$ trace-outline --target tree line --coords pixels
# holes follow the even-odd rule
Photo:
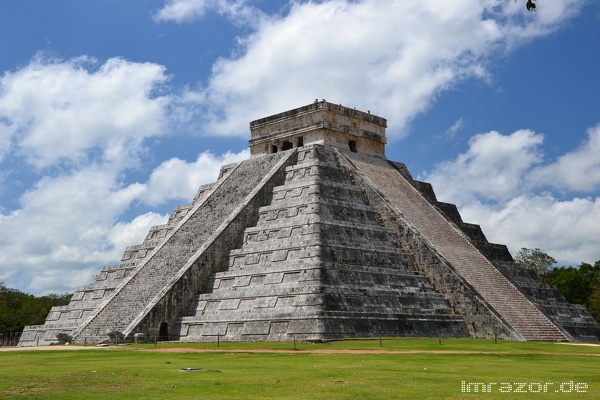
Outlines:
[[[53,306],[65,305],[69,303],[72,294],[50,294],[39,297],[29,294],[24,293],[16,289],[6,287],[4,283],[0,281],[0,333],[6,333],[21,332],[26,325],[36,325],[43,324],[48,313]]]
[[[576,267],[571,266],[551,267],[557,262],[554,258],[538,248],[533,249],[527,248],[521,248],[515,256],[515,261],[526,266],[533,268],[542,283],[556,286],[567,301],[573,304],[581,304],[587,307],[587,308],[596,321],[600,322],[600,260],[596,261],[593,265],[585,262]]]
[[[600,322],[600,259],[592,265],[588,263],[583,263],[578,267],[561,267],[551,269],[541,276],[541,282],[556,286],[567,300],[571,303],[585,305],[596,321]]]

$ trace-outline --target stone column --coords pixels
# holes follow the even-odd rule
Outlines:
[[[281,144],[280,140],[275,140],[271,142],[271,145],[277,148],[277,152],[280,152],[281,150]]]

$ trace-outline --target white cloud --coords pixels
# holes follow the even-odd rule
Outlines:
[[[42,178],[34,188],[21,197],[21,210],[14,212],[11,216],[19,226],[13,226],[13,232],[20,232],[28,238],[22,242],[32,245],[47,243],[49,250],[63,252],[66,248],[61,242],[79,248],[84,241],[97,245],[102,233],[113,221],[115,216],[124,211],[135,196],[135,185],[118,189],[113,177],[100,169],[92,167],[73,174]],[[42,251],[24,251],[24,254],[45,253]],[[98,249],[87,248],[90,252],[101,251],[106,244]],[[81,254],[75,254],[76,259]]]
[[[600,236],[600,198],[569,196],[562,198],[540,191],[547,187],[557,186],[564,189],[577,190],[582,186],[593,187],[597,185],[598,143],[599,128],[589,129],[589,138],[579,148],[543,165],[541,150],[543,136],[527,130],[521,130],[508,135],[493,132],[477,135],[470,140],[468,150],[454,159],[440,163],[431,172],[420,178],[431,183],[439,200],[457,204],[464,221],[479,223],[490,241],[506,244],[513,253],[522,247],[540,248],[564,264],[577,265],[583,261],[592,263],[600,259],[600,250],[598,243]]]
[[[249,155],[248,151],[215,156],[209,153],[201,153],[195,162],[189,163],[179,159],[171,159],[159,165],[150,175],[147,183],[124,184],[118,179],[119,175],[95,165],[88,166],[70,174],[42,178],[35,186],[21,197],[21,207],[5,215],[0,213],[0,277],[14,287],[24,288],[28,291],[40,292],[49,291],[56,292],[71,291],[77,286],[91,282],[92,272],[97,272],[102,265],[111,265],[117,263],[127,246],[142,243],[151,226],[167,223],[168,215],[147,212],[129,221],[123,220],[123,213],[135,203],[145,203],[159,205],[169,200],[181,200],[182,204],[191,201],[199,186],[216,180],[221,165],[246,159]],[[59,279],[68,274],[70,279]]]
[[[506,200],[522,192],[527,186],[526,172],[542,160],[539,149],[544,137],[529,130],[520,130],[506,136],[494,131],[472,137],[469,142],[469,149],[454,160],[443,162],[436,166],[435,170],[427,175],[427,180],[433,184],[435,189],[448,198],[461,203],[475,201]]]
[[[531,179],[537,182],[541,185],[548,185],[562,190],[577,191],[590,193],[596,191],[600,186],[600,125],[588,130],[587,135],[587,140],[577,149],[562,156],[553,164],[541,167],[533,171]]]
[[[555,29],[578,10],[584,0],[570,0],[554,2],[534,13],[528,13],[523,4],[496,0],[457,0],[442,2],[410,0],[383,3],[377,0],[333,0],[320,2],[293,2],[288,14],[261,19],[252,35],[240,39],[241,48],[230,57],[219,60],[213,67],[213,75],[198,97],[203,107],[202,122],[208,132],[224,135],[238,135],[244,132],[248,121],[286,109],[303,105],[318,97],[349,106],[372,110],[376,115],[388,116],[388,136],[399,137],[407,135],[407,125],[415,116],[427,109],[441,92],[469,77],[488,80],[490,75],[486,68],[490,56],[531,38],[547,34]]]
[[[9,152],[11,145],[11,138],[12,134],[10,130],[5,124],[1,123],[0,119],[0,163]],[[1,176],[0,181],[1,183]]]
[[[150,204],[159,204],[170,199],[192,199],[200,185],[216,181],[221,166],[227,164],[241,161],[249,158],[250,153],[247,149],[239,153],[234,153],[228,152],[220,156],[215,156],[209,152],[204,152],[200,154],[195,162],[189,163],[183,160],[177,158],[173,158],[164,162],[153,171],[148,182],[143,200]]]
[[[167,21],[172,20],[180,23],[186,21],[191,21],[195,19],[203,17],[209,10],[217,5],[215,2],[208,0],[167,0],[166,4],[162,9],[158,11],[154,18],[158,21]]]
[[[465,128],[465,123],[463,119],[459,118],[458,120],[449,127],[446,131],[441,134],[436,136],[435,138],[437,139],[450,140],[454,139],[456,137],[457,133]]]
[[[129,246],[142,243],[151,227],[164,224],[168,221],[169,215],[161,215],[153,212],[149,212],[138,216],[130,222],[119,222],[112,226],[106,233],[107,238],[117,251],[119,258],[125,248]]]
[[[68,60],[52,60],[39,55],[29,65],[14,72],[5,73],[0,79],[0,133],[3,138],[0,143],[0,153],[10,145],[23,156],[28,163],[43,168],[62,162],[76,163],[89,157],[91,152],[98,151],[103,160],[112,164],[134,159],[144,138],[165,134],[166,118],[164,111],[169,101],[167,97],[155,95],[167,80],[163,66],[149,63],[133,63],[117,58],[110,59],[96,70],[90,70],[96,62],[90,58],[84,57]]]
[[[120,187],[114,177],[97,167],[90,167],[71,174],[42,178],[35,186],[21,197],[21,207],[5,215],[0,215],[0,271],[14,275],[22,282],[22,286],[37,289],[32,282],[41,275],[50,276],[57,274],[68,274],[75,265],[79,269],[95,267],[118,260],[124,248],[118,248],[106,237],[119,214],[126,210],[139,192],[138,184]]]
[[[148,172],[147,182],[130,182],[129,173],[143,163],[152,167],[146,157],[145,140],[166,134],[187,117],[185,106],[188,101],[184,96],[160,95],[167,80],[164,67],[155,64],[130,62],[117,58],[109,60],[95,69],[97,62],[85,57],[68,60],[49,60],[40,55],[24,67],[0,76],[0,150],[4,150],[6,157],[0,160],[0,180],[14,190],[18,197],[17,206],[0,205],[0,277],[12,286],[34,293],[71,291],[77,286],[91,282],[91,275],[103,265],[115,264],[120,259],[125,247],[141,243],[151,226],[167,222],[168,215],[146,210],[142,216],[124,217],[133,205],[146,204],[157,206],[171,200],[191,201],[199,185],[216,180],[220,163],[236,162],[249,156],[247,151],[217,155],[202,153],[195,162],[190,163],[177,159],[167,161]],[[8,179],[18,175],[17,169],[28,178],[16,183]]]
[[[263,16],[257,8],[247,5],[248,1],[242,0],[167,0],[165,6],[156,13],[154,17],[156,21],[173,21],[178,23],[189,22],[202,18],[209,12],[215,12],[224,16],[237,24],[244,25],[248,24],[252,25]]]
[[[600,226],[597,222],[600,218],[600,198],[576,198],[561,200],[549,195],[522,195],[494,206],[472,203],[459,205],[459,210],[465,221],[478,223],[490,241],[506,244],[514,255],[522,247],[539,248],[556,258],[561,265],[577,265],[581,262],[593,263],[600,258],[600,250],[597,245],[600,238]]]
[[[60,269],[48,269],[39,271],[34,275],[27,278],[27,285],[29,292],[48,294],[46,293],[55,293],[59,294],[73,292],[73,288],[80,287],[84,285],[90,284],[90,277],[98,272],[97,267],[85,268],[75,268],[59,270]]]

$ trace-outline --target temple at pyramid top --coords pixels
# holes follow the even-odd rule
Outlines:
[[[385,132],[387,125],[387,120],[369,113],[327,102],[315,100],[313,104],[280,113],[250,122],[251,138],[249,142],[252,157],[261,156],[313,144],[321,144],[330,145],[343,150],[385,157],[385,149],[386,139]]]

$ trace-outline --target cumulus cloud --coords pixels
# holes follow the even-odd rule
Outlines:
[[[249,156],[247,151],[217,155],[204,152],[194,162],[172,159],[150,168],[146,177],[140,182],[133,181],[128,174],[142,163],[148,166],[146,141],[167,134],[180,116],[177,112],[187,100],[174,94],[166,95],[164,86],[168,79],[163,66],[147,63],[135,63],[114,57],[99,66],[97,61],[84,57],[68,60],[49,59],[39,55],[27,65],[14,72],[7,72],[0,79],[0,135],[6,157],[0,160],[0,180],[19,196],[15,206],[0,205],[0,278],[8,284],[34,293],[71,291],[76,287],[90,282],[92,274],[102,266],[117,263],[127,246],[141,243],[151,226],[165,223],[169,215],[147,210],[140,216],[126,217],[127,211],[139,204],[158,206],[172,200],[190,201],[199,185],[216,180],[220,164],[241,161]],[[17,182],[8,178],[20,174],[27,174],[27,180]]]
[[[52,280],[54,276],[67,273],[75,266],[79,269],[98,267],[118,260],[124,248],[123,243],[112,240],[110,234],[117,219],[141,193],[141,185],[135,184],[121,187],[110,173],[105,173],[102,168],[92,166],[72,173],[40,179],[33,188],[21,196],[21,208],[0,216],[0,271],[14,275],[11,280],[19,280],[24,286],[35,290],[40,289],[34,282],[41,284],[42,275]]]
[[[258,9],[248,5],[246,0],[168,0],[163,8],[158,11],[154,17],[156,21],[173,21],[179,23],[190,22],[202,18],[209,12],[215,12],[224,16],[239,25],[253,24],[264,15]]]
[[[22,283],[25,283],[30,293],[55,293],[59,294],[72,292],[74,288],[89,284],[91,276],[98,273],[98,267],[84,268],[78,266],[77,268],[65,269],[57,269],[51,268],[36,272],[36,274],[25,277]]]
[[[411,0],[382,3],[377,0],[333,0],[324,2],[301,1],[293,2],[287,14],[260,19],[253,33],[239,39],[240,46],[231,57],[221,59],[214,65],[212,76],[197,96],[203,113],[198,116],[208,131],[223,135],[240,135],[248,121],[286,109],[303,105],[315,98],[322,98],[362,109],[369,109],[379,115],[388,116],[388,136],[397,138],[408,134],[408,123],[417,115],[425,111],[443,91],[468,78],[490,80],[488,68],[490,57],[527,40],[553,31],[578,10],[584,0],[568,0],[546,4],[535,13],[527,13],[523,5],[510,1],[484,0],[461,0],[438,2]],[[190,5],[196,1],[167,2],[167,7],[176,3]],[[206,9],[208,3],[199,1]]]
[[[87,57],[64,60],[49,59],[40,53],[31,63],[15,72],[7,72],[0,79],[0,132],[3,138],[4,145],[0,142],[0,152],[9,145],[21,154],[27,163],[42,168],[61,162],[76,163],[89,157],[91,151],[97,151],[102,160],[112,164],[134,159],[144,138],[164,134],[166,126],[166,117],[164,111],[169,99],[156,94],[168,79],[163,66],[149,63],[134,63],[118,58],[109,59],[97,69],[93,69],[98,62]]]
[[[105,233],[108,240],[117,252],[117,256],[121,256],[123,250],[128,246],[142,243],[151,227],[164,224],[168,221],[168,215],[161,215],[153,212],[149,212],[138,216],[129,222],[120,221],[115,224]]]
[[[207,152],[201,153],[193,163],[175,158],[163,162],[151,172],[147,182],[124,185],[118,178],[118,174],[106,173],[102,167],[89,166],[73,173],[40,179],[35,186],[21,197],[21,207],[4,215],[0,213],[0,276],[3,280],[35,292],[42,291],[64,292],[90,282],[92,272],[97,272],[100,266],[116,264],[127,246],[141,244],[151,226],[163,224],[168,220],[168,214],[162,215],[155,212],[147,212],[129,221],[122,219],[123,213],[135,203],[158,205],[170,200],[191,201],[199,185],[216,181],[221,165],[247,159],[250,153],[246,150],[239,153],[228,153],[218,156]],[[69,273],[69,279],[59,279]]]
[[[503,135],[495,131],[477,135],[470,139],[468,150],[453,160],[445,161],[437,165],[434,171],[428,174],[427,179],[447,198],[464,203],[476,200],[485,202],[509,199],[527,188],[527,177],[525,173],[540,162],[542,158],[539,148],[543,141],[543,136],[528,130],[520,130],[508,135]]]
[[[537,182],[541,185],[547,185],[561,190],[576,191],[587,193],[591,193],[597,190],[600,186],[600,125],[589,129],[587,133],[587,139],[580,147],[558,158],[556,162],[550,165],[540,167],[533,171],[531,179]]]
[[[598,239],[600,235],[600,227],[597,223],[600,217],[600,198],[580,197],[569,193],[597,185],[598,147],[598,127],[588,130],[588,138],[575,150],[559,157],[555,160],[545,161],[542,152],[543,135],[523,129],[506,136],[494,131],[477,135],[470,140],[468,150],[454,159],[440,163],[431,171],[420,178],[433,184],[439,200],[457,204],[464,221],[479,223],[490,241],[506,244],[513,253],[522,247],[540,248],[565,264],[576,265],[583,261],[592,263],[599,259]],[[564,196],[559,198],[543,189],[558,186],[566,191]]]
[[[245,150],[239,153],[228,152],[220,156],[216,156],[209,152],[204,152],[200,154],[195,162],[189,163],[178,158],[173,158],[164,162],[155,169],[150,176],[148,183],[145,190],[144,201],[150,204],[159,204],[169,199],[177,198],[180,199],[191,199],[200,185],[216,181],[221,166],[227,164],[238,162],[249,158],[250,154],[249,150]]]
[[[585,198],[575,197],[563,200],[546,193],[546,195],[521,195],[493,206],[476,202],[463,204],[458,207],[466,222],[478,222],[490,241],[506,244],[514,255],[521,247],[540,248],[558,260],[560,265],[578,265],[582,262],[593,263],[600,258],[600,252],[598,248],[598,238],[600,238],[600,227],[597,223],[600,217],[600,198]]]

